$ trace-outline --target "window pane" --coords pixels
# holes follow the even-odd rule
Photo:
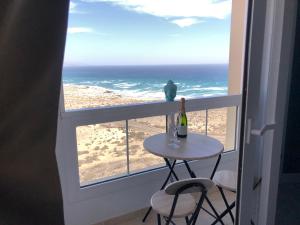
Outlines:
[[[236,107],[227,107],[229,108],[224,108],[208,110],[208,128],[207,135],[211,136],[217,139],[223,143],[225,151],[228,150],[233,150],[235,146],[235,141],[236,119]]]
[[[166,130],[165,126],[166,120],[165,116],[159,116],[157,117],[152,117],[137,119],[129,120],[128,126],[129,128],[129,151],[130,165],[129,163],[130,173],[132,173],[149,169],[156,167],[165,165],[163,158],[154,155],[146,151],[143,146],[144,139],[152,135],[165,132]]]
[[[77,143],[79,170],[80,182],[81,186],[90,183],[123,175],[127,173],[126,139],[125,122],[121,122],[117,122],[83,126],[81,126],[76,128]]]
[[[207,133],[206,132],[206,112],[204,111],[197,111],[193,112],[189,112],[187,113],[188,123],[188,128],[189,132],[195,132],[203,134]]]

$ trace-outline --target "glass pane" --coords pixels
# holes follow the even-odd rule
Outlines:
[[[78,157],[79,167],[80,184],[85,185],[90,183],[127,174],[126,138],[125,121],[116,122],[76,127]]]
[[[235,145],[236,120],[236,107],[227,107],[229,108],[224,108],[208,110],[208,130],[207,135],[211,136],[217,139],[223,143],[225,151],[232,150],[234,149]]]
[[[166,122],[166,116],[159,116],[155,117],[150,117],[146,118],[136,119],[129,120],[128,124],[129,132],[129,157],[130,165],[129,163],[130,173],[137,172],[165,165],[163,158],[154,155],[146,151],[143,146],[144,139],[152,135],[160,133],[166,132],[165,124]]]
[[[198,133],[205,134],[206,130],[206,115],[205,111],[197,111],[193,112],[189,112],[187,113],[188,123],[188,131],[190,132],[194,132]]]

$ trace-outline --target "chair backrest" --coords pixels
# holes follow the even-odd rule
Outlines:
[[[182,190],[180,194],[189,193],[193,193],[197,192],[206,191],[210,189],[214,184],[210,179],[204,178],[188,178],[190,179],[186,179],[174,182],[170,184],[165,188],[165,192],[170,195],[175,195],[179,190],[183,188],[185,190]]]
[[[189,178],[191,179],[187,179],[179,181],[174,182],[168,185],[165,189],[166,194],[173,195],[175,195],[170,213],[166,223],[166,225],[169,225],[172,219],[178,199],[179,195],[181,194],[185,194],[198,192],[201,193],[200,198],[199,196],[199,201],[197,202],[195,210],[191,217],[187,222],[188,225],[195,225],[196,221],[204,200],[209,189],[214,186],[214,184],[210,179],[204,178]]]

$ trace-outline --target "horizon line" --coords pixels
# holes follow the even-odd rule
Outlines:
[[[116,64],[110,65],[112,64],[98,65],[63,65],[63,69],[65,67],[102,67],[119,66],[185,66],[202,65],[228,65],[229,63],[229,62],[227,63],[204,63],[182,64]]]

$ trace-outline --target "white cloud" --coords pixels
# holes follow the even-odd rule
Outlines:
[[[81,0],[87,2],[107,2],[116,5],[120,6],[128,10],[137,12],[138,13],[144,13],[149,14],[155,16],[162,17],[173,22],[182,27],[193,25],[192,21],[201,18],[210,18],[225,19],[231,12],[231,0]],[[177,24],[176,19],[178,22]]]
[[[87,27],[69,27],[67,31],[69,34],[84,33],[92,33],[95,31],[91,28]]]
[[[76,12],[76,8],[77,4],[71,1],[70,0],[69,11],[71,13],[75,13]]]
[[[70,1],[69,9],[69,13],[73,14],[77,13],[75,14],[86,14],[86,12],[81,10],[78,10],[78,4],[72,1]]]
[[[177,19],[170,21],[173,23],[179,26],[180,27],[186,27],[196,24],[203,22],[204,21],[202,21],[198,19],[192,18],[184,18],[182,19]]]

